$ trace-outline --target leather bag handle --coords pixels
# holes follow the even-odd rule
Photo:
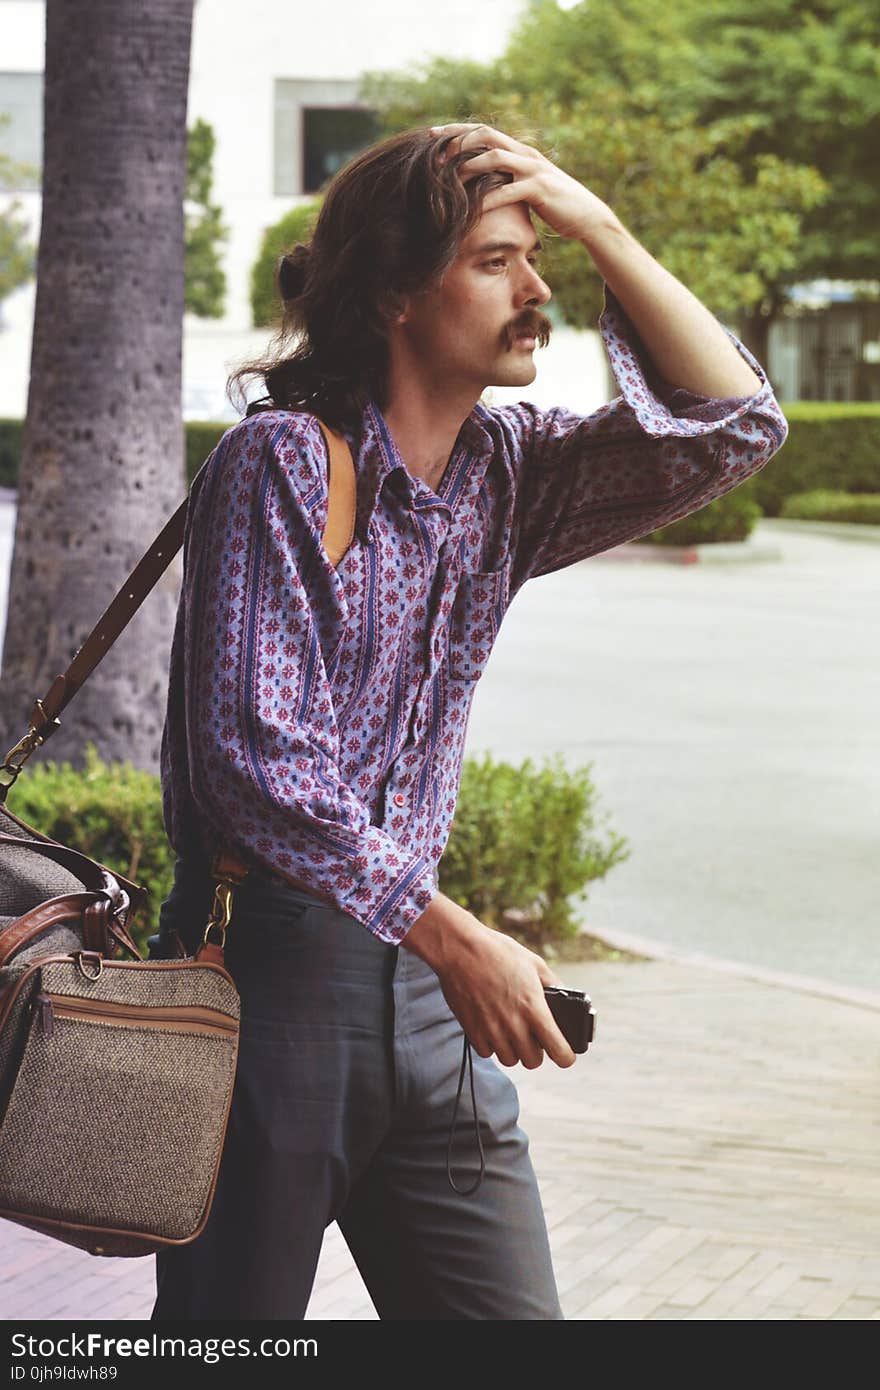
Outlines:
[[[66,869],[83,884],[88,891],[106,894],[113,904],[114,911],[127,909],[129,905],[128,896],[114,876],[86,855],[72,848],[55,842],[29,839],[7,834],[0,834],[0,844],[27,850],[52,860]]]

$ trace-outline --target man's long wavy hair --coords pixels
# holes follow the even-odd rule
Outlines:
[[[426,127],[385,138],[346,164],[329,183],[311,240],[288,249],[276,263],[275,282],[282,305],[282,321],[264,356],[239,366],[227,381],[227,394],[237,410],[246,406],[246,384],[260,378],[267,394],[247,407],[247,413],[270,407],[316,413],[332,427],[356,427],[366,398],[371,396],[382,410],[387,405],[388,327],[401,308],[401,298],[437,286],[455,259],[462,242],[480,218],[482,199],[490,189],[510,180],[508,173],[492,172],[462,182],[457,169],[476,149],[441,159],[453,136],[434,135]]]

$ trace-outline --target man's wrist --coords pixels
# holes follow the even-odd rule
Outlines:
[[[622,222],[609,206],[605,205],[603,211],[583,226],[576,237],[591,256],[602,257],[603,253],[610,251],[612,255],[619,249],[622,240],[633,240]]]
[[[437,892],[428,907],[410,928],[400,944],[418,956],[434,969],[442,966],[455,944],[473,935],[478,923],[471,913],[441,892]]]

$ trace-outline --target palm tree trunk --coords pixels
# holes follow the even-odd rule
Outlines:
[[[45,117],[42,219],[29,396],[23,438],[17,515],[0,694],[0,759],[25,731],[34,701],[68,665],[103,610],[183,495],[185,486],[181,388],[184,257],[183,201],[186,167],[186,111],[193,0],[48,0],[46,20]],[[75,698],[43,755],[81,766],[84,743],[93,739],[103,757],[157,770],[166,695],[170,639],[180,577],[179,557],[115,646]]]

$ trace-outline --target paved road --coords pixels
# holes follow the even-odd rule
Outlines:
[[[602,806],[631,844],[631,857],[591,890],[583,915],[594,927],[820,980],[880,990],[880,956],[875,943],[876,904],[880,898],[880,545],[802,532],[763,521],[755,538],[778,548],[781,560],[723,565],[635,564],[604,555],[527,584],[508,613],[473,707],[467,751],[487,750],[513,761],[563,751],[571,766],[592,762]],[[5,620],[5,581],[11,550],[15,494],[0,491],[0,630]]]
[[[567,966],[566,980],[591,991],[599,1017],[595,1047],[568,1072],[546,1063],[535,1073],[516,1068],[523,1118],[543,1194],[564,1312],[571,1320],[827,1320],[880,1320],[880,1158],[876,1141],[880,1068],[880,1012],[679,963],[655,962]],[[153,1259],[100,1260],[0,1221],[0,1315],[5,1319],[144,1319],[153,1304]],[[337,1228],[328,1233],[308,1317],[323,1320],[371,1319],[376,1315]]]
[[[585,915],[589,924],[747,963],[877,991],[880,969],[872,933],[878,895],[878,591],[880,547],[792,532],[777,534],[765,522],[761,534],[779,539],[783,560],[749,565],[676,567],[599,558],[527,585],[508,616],[474,706],[468,748],[517,760],[563,749],[573,764],[592,761],[603,804],[632,843],[633,856],[591,892]],[[524,1115],[545,1200],[563,1303],[569,1319],[879,1319],[880,1310],[880,1164],[876,1144],[880,1018],[876,996],[859,1005],[669,959],[637,964],[566,967],[566,979],[591,989],[601,1020],[596,1048],[571,1071],[518,1072]],[[145,1317],[152,1301],[152,1260],[100,1261],[0,1222],[0,1317],[17,1318]],[[312,1318],[370,1318],[372,1307],[335,1227],[328,1235],[310,1312]]]
[[[467,749],[517,761],[562,750],[571,766],[592,762],[602,807],[631,844],[632,856],[591,889],[584,916],[589,924],[778,970],[880,990],[880,956],[875,943],[880,890],[880,545],[806,534],[763,522],[756,538],[778,545],[782,560],[730,565],[631,563],[603,556],[530,582],[514,600],[475,698]]]

